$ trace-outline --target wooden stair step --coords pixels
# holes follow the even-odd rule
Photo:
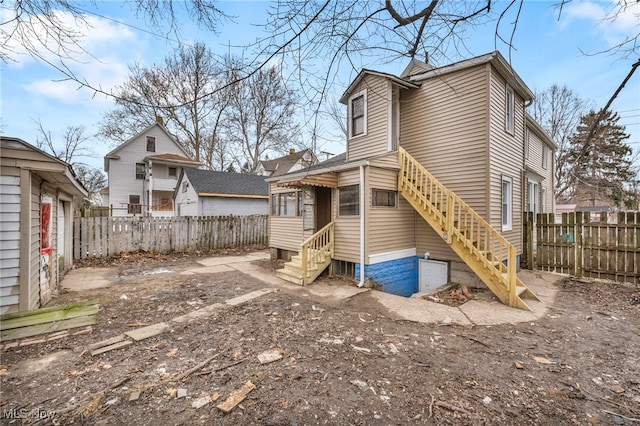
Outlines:
[[[277,270],[276,271],[276,276],[287,281],[291,282],[295,284],[302,285],[303,283],[303,279],[301,274],[296,274],[291,271],[284,269],[279,269]]]
[[[518,286],[520,285],[516,286],[516,293],[518,297],[528,290],[528,288],[524,286]]]

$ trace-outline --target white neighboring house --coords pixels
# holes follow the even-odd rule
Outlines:
[[[18,138],[0,136],[0,314],[35,309],[43,306],[50,301],[65,272],[72,268],[73,254],[73,211],[74,197],[87,197],[87,191],[77,179],[69,165]]]
[[[102,192],[103,205],[110,206],[113,216],[173,216],[174,208],[172,200],[178,177],[184,167],[200,167],[200,163],[192,159],[189,155],[169,133],[159,117],[156,122],[110,152],[104,158],[104,168],[108,176],[108,188]]]
[[[185,167],[179,177],[177,186],[174,194],[175,212],[177,216],[213,216],[234,215],[238,216],[249,215],[268,215],[268,186],[263,176],[251,174],[231,173],[197,169]]]
[[[261,160],[258,165],[255,172],[256,174],[264,176],[278,176],[310,167],[318,162],[317,158],[309,148],[296,153],[295,149],[290,149],[290,154],[271,160]]]

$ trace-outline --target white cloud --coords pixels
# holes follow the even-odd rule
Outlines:
[[[574,1],[567,4],[563,7],[560,23],[561,28],[566,29],[582,21],[591,24],[591,33],[595,35],[600,35],[606,42],[609,47],[620,43],[628,37],[633,36],[639,31],[640,23],[640,3],[614,0],[607,1]]]
[[[146,41],[140,38],[127,26],[106,19],[90,16],[84,16],[84,20],[76,20],[71,14],[58,12],[55,17],[68,28],[73,28],[80,34],[78,46],[73,46],[71,59],[61,59],[55,53],[58,48],[54,41],[44,36],[43,27],[36,24],[35,31],[30,34],[31,39],[38,47],[44,60],[72,74],[78,79],[93,87],[108,92],[116,85],[125,81],[129,73],[127,64],[139,57],[140,53],[145,51],[147,47]],[[80,83],[69,81],[59,81],[65,77],[48,66],[30,56],[22,46],[13,46],[13,50],[20,54],[17,63],[7,63],[8,71],[18,72],[33,76],[33,80],[22,85],[31,95],[44,97],[59,101],[67,105],[88,105],[90,101],[95,107],[95,99],[103,99],[105,95],[97,94],[94,99],[94,92],[85,88],[79,90]]]

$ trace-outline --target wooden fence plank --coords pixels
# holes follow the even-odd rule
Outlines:
[[[563,214],[561,224],[555,224],[553,214],[539,214],[536,221],[537,251],[534,263],[538,269],[568,274],[578,277],[582,276],[635,283],[640,283],[640,254],[639,227],[640,212],[619,212],[617,221],[609,218],[607,214],[601,214],[596,221],[591,221],[590,214],[576,213]]]
[[[79,259],[88,257],[106,257],[125,252],[134,252],[138,250],[146,250],[164,253],[194,250],[212,250],[244,246],[266,245],[268,238],[268,217],[264,215],[248,216],[167,217],[113,217],[79,218],[74,221],[74,258]]]

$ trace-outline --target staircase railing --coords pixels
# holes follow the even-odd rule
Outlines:
[[[400,190],[413,197],[428,216],[428,220],[436,232],[452,246],[456,241],[458,249],[462,248],[462,260],[473,258],[491,273],[495,280],[503,285],[508,295],[508,301],[502,300],[511,306],[515,306],[517,297],[516,288],[517,283],[516,268],[516,248],[456,194],[448,189],[402,148],[398,148],[400,169],[398,186]]]
[[[302,243],[300,250],[303,285],[307,285],[308,276],[311,269],[326,262],[334,257],[334,222],[330,222]]]

